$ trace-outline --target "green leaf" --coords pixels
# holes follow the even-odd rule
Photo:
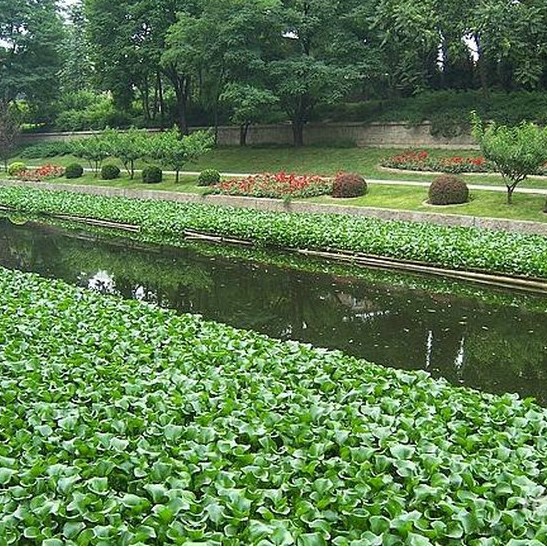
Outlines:
[[[297,545],[305,546],[309,546],[324,545],[326,544],[325,540],[322,534],[318,533],[305,533],[307,534],[302,534],[298,536],[297,541]]]
[[[15,472],[13,469],[6,468],[1,466],[0,471],[0,485],[5,485],[9,483]]]

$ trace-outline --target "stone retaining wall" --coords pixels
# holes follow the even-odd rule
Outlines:
[[[206,203],[225,206],[242,207],[268,211],[325,214],[325,213],[346,214],[389,220],[417,222],[425,222],[448,226],[474,227],[493,230],[499,230],[547,236],[547,223],[478,217],[450,214],[417,212],[379,208],[318,204],[307,202],[287,202],[275,199],[214,195],[204,196],[197,194],[156,190],[145,190],[113,188],[98,186],[46,183],[48,182],[26,182],[10,180],[0,180],[0,185],[23,186],[51,190],[62,190],[102,196],[118,196],[131,198],[175,201],[179,202]]]
[[[477,148],[470,134],[452,138],[438,137],[431,135],[431,123],[423,123],[413,127],[401,122],[384,123],[353,123],[309,124],[305,127],[305,143],[311,145],[325,145],[342,143],[351,144],[360,147],[390,147],[401,148],[418,147],[460,149]],[[291,145],[293,141],[291,125],[287,124],[262,125],[250,126],[247,141],[251,145]],[[25,134],[21,137],[24,143],[33,143],[56,140],[68,140],[79,137],[87,137],[96,133],[92,131]],[[222,146],[239,146],[239,128],[235,126],[223,126],[218,128],[218,143]],[[197,127],[191,131],[207,128]],[[151,133],[158,129],[150,129]]]

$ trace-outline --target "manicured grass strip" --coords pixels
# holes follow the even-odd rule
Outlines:
[[[371,184],[367,194],[361,197],[341,200],[326,196],[314,198],[310,201],[332,205],[347,205],[416,211],[421,212],[460,215],[518,220],[525,220],[546,223],[545,231],[547,235],[547,215],[543,211],[546,201],[546,196],[522,193],[515,195],[513,205],[507,205],[504,193],[488,191],[470,190],[471,198],[468,203],[452,206],[434,207],[425,203],[428,199],[428,188],[401,186],[392,186]]]
[[[0,543],[5,544],[180,544],[194,541],[208,544],[361,545],[494,544],[539,544],[546,543],[545,502],[547,475],[547,412],[528,401],[481,394],[431,379],[426,373],[395,371],[340,354],[290,342],[284,343],[133,301],[123,301],[25,274],[0,270],[0,486]]]
[[[547,237],[468,228],[458,228],[418,223],[388,221],[345,215],[275,213],[198,204],[184,204],[172,202],[93,196],[68,192],[45,191],[19,187],[1,187],[0,192],[0,204],[28,213],[65,214],[139,225],[145,233],[180,240],[186,230],[190,230],[250,240],[262,245],[281,247],[349,251],[423,262],[455,269],[479,270],[541,278],[547,278]]]

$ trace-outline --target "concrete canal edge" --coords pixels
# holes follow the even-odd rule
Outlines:
[[[187,203],[203,203],[252,209],[265,211],[322,214],[345,214],[394,221],[425,222],[447,226],[473,227],[547,236],[547,223],[471,216],[441,213],[417,212],[402,210],[330,204],[322,204],[298,201],[286,201],[275,199],[217,195],[205,195],[159,190],[114,188],[105,186],[62,184],[43,182],[31,182],[0,179],[0,185],[9,186],[19,186],[58,191],[67,191],[93,195],[139,199],[163,200]]]

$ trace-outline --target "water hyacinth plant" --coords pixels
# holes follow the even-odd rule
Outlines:
[[[29,275],[0,269],[0,359],[2,375],[0,428],[0,543],[4,544],[86,545],[116,544],[337,545],[540,545],[546,543],[547,412],[528,400],[482,394],[431,379],[427,373],[395,371],[333,352],[291,342],[281,342],[134,301],[124,301]]]
[[[138,225],[143,233],[177,241],[182,239],[186,230],[248,240],[259,246],[325,250],[337,250],[418,261],[455,269],[476,270],[547,279],[547,237],[543,236],[475,228],[453,227],[421,223],[383,220],[339,214],[315,214],[268,212],[249,209],[215,206],[207,204],[186,204],[173,202],[97,196],[58,191],[50,191],[17,187],[0,187],[0,204],[22,212],[40,214],[62,214]]]

